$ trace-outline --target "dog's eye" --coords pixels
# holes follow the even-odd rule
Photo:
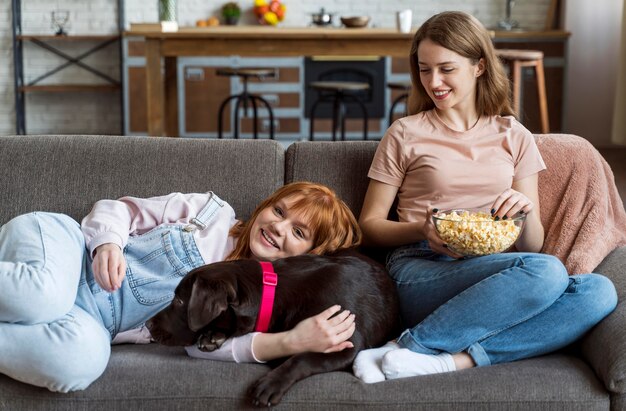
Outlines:
[[[184,303],[182,299],[178,297],[177,296],[174,300],[174,303],[177,305],[183,305],[183,303]]]

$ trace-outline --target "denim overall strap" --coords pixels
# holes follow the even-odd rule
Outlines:
[[[189,235],[182,235],[181,240],[184,245],[183,249],[187,254],[188,258],[193,262],[193,268],[195,268],[206,263],[203,259],[196,245],[193,233],[197,230],[202,230],[206,229],[208,225],[215,217],[217,213],[225,204],[219,197],[212,192],[210,192],[210,198],[205,207],[198,213],[196,217],[190,219],[190,223],[183,227],[182,226],[182,231],[191,234]]]
[[[205,263],[196,245],[194,235],[197,230],[205,229],[218,214],[217,212],[225,203],[212,193],[206,205],[189,224],[163,224],[141,235],[129,237],[124,253],[127,265],[126,276],[120,289],[113,293],[106,293],[93,281],[90,287],[101,315],[104,326],[110,331],[112,339],[117,333],[141,326],[145,321],[165,307],[172,300],[176,286],[189,271]]]
[[[190,220],[190,224],[185,227],[185,231],[193,231],[196,229],[204,230],[207,226],[207,223],[213,219],[214,215],[220,208],[224,206],[224,202],[216,195],[212,192],[209,192],[210,198],[205,207],[200,211],[196,217]]]

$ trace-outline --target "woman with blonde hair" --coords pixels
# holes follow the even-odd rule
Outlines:
[[[306,253],[323,254],[357,246],[361,239],[360,229],[349,208],[326,186],[308,182],[297,182],[282,187],[259,205],[248,222],[237,221],[233,208],[212,192],[187,194],[177,193],[146,199],[131,197],[98,201],[80,225],[67,215],[39,212],[18,216],[0,228],[0,372],[17,380],[61,392],[85,389],[102,374],[109,360],[111,343],[148,343],[152,340],[144,322],[170,303],[177,285],[187,272],[201,265],[230,259],[249,258],[267,261]],[[339,351],[352,346],[348,339],[354,331],[354,315],[334,305],[318,315],[302,321],[293,330],[275,334],[254,333],[231,340],[216,351],[213,358],[238,361],[263,361],[308,351],[323,352]],[[199,351],[189,348],[189,355],[204,357]]]
[[[367,382],[444,372],[517,360],[551,352],[574,342],[613,310],[617,302],[616,290],[610,280],[598,274],[569,275],[562,263],[555,257],[539,253],[545,239],[539,213],[538,173],[546,168],[532,134],[515,119],[510,105],[507,80],[501,63],[497,60],[489,34],[477,19],[465,13],[449,11],[435,15],[426,21],[415,34],[410,54],[411,73],[413,85],[409,106],[410,115],[393,123],[379,145],[368,174],[370,180],[359,221],[367,244],[395,248],[387,259],[387,267],[399,293],[402,320],[407,328],[397,340],[377,349],[362,351],[354,362],[355,375]],[[451,250],[438,236],[431,217],[438,209],[486,209],[497,220],[525,214],[525,225],[514,246],[516,251],[477,257],[462,257]],[[389,220],[388,216],[396,198],[398,221]]]

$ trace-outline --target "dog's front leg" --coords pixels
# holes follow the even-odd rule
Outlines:
[[[203,334],[199,337],[197,342],[197,346],[200,351],[209,352],[219,349],[226,340],[227,336],[223,333],[215,331],[210,331],[205,334]]]
[[[327,372],[346,369],[351,365],[356,355],[357,351],[353,348],[344,350],[340,352],[326,354],[320,353],[307,353],[295,355],[290,358],[276,368],[269,372],[250,387],[249,393],[255,406],[268,406],[277,405],[281,400],[283,396],[294,383],[312,375]]]

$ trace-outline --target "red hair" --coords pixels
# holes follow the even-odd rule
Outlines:
[[[308,253],[320,255],[333,252],[342,249],[355,247],[360,244],[362,236],[360,228],[351,210],[336,194],[333,190],[321,184],[306,182],[295,182],[283,186],[258,205],[247,222],[240,222],[231,228],[230,234],[237,239],[235,248],[225,260],[233,260],[251,257],[250,242],[250,233],[252,225],[261,211],[276,204],[280,200],[288,197],[295,198],[291,210],[303,213],[303,217],[314,232],[313,241],[313,247]]]

